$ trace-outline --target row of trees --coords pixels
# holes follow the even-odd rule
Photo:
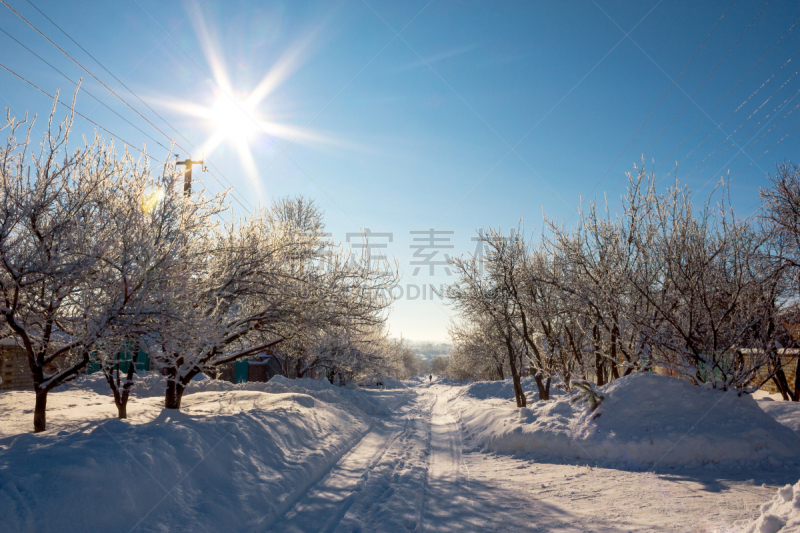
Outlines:
[[[397,276],[387,264],[376,265],[366,254],[355,258],[325,238],[322,214],[315,204],[302,198],[281,200],[246,217],[232,216],[225,203],[225,194],[182,193],[182,177],[170,163],[154,174],[146,157],[136,160],[127,153],[119,155],[99,138],[78,148],[67,148],[72,116],[55,125],[52,112],[47,134],[36,148],[22,122],[7,118],[8,142],[0,152],[0,278],[2,327],[0,337],[13,337],[26,353],[35,388],[34,431],[45,430],[47,392],[84,371],[90,360],[98,360],[114,394],[120,417],[126,417],[126,402],[133,384],[133,364],[127,373],[119,373],[118,352],[146,349],[156,370],[166,376],[165,407],[179,409],[185,386],[200,372],[214,374],[219,365],[278,349],[295,360],[300,374],[317,367],[344,381],[369,370],[369,366],[392,355],[396,361],[401,347],[386,340],[384,328],[390,288]]]
[[[552,383],[567,390],[574,379],[593,379],[599,385],[633,372],[658,369],[710,388],[749,390],[773,378],[787,399],[797,400],[798,383],[788,383],[781,364],[782,358],[796,347],[798,279],[800,260],[800,172],[796,166],[779,166],[770,189],[762,192],[764,207],[758,216],[742,219],[734,214],[722,188],[717,204],[706,203],[696,210],[688,189],[677,185],[659,194],[654,177],[641,169],[630,180],[619,217],[601,213],[595,204],[581,212],[576,229],[568,229],[546,220],[542,238],[535,245],[526,239],[523,225],[509,236],[495,229],[480,234],[486,250],[484,257],[461,257],[452,261],[458,277],[448,293],[460,315],[450,332],[455,345],[448,371],[454,378],[513,379],[518,406],[527,404],[519,377],[531,374],[535,379],[540,399],[548,399]]]

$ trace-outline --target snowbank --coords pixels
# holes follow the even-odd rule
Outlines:
[[[471,382],[464,386],[460,393],[471,398],[478,400],[494,399],[513,400],[515,397],[513,382],[510,378],[503,381],[487,381]],[[533,377],[522,377],[520,382],[527,399],[529,403],[537,401],[539,397],[537,385]],[[551,383],[550,394],[552,398],[564,394]]]
[[[112,418],[85,422],[86,409],[100,402],[114,407],[106,383],[91,375],[54,394],[75,407],[65,412],[78,419],[68,432],[54,429],[41,434],[26,433],[4,439],[0,449],[0,531],[184,531],[215,531],[267,530],[274,519],[288,510],[307,487],[318,480],[376,423],[369,413],[384,413],[408,399],[407,391],[352,390],[320,381],[274,379],[267,383],[233,384],[204,379],[193,382],[183,399],[182,411],[158,410],[164,390],[161,376],[146,376],[128,408],[133,417],[123,422]],[[103,393],[101,397],[90,390],[95,387]]]
[[[774,401],[770,399],[757,400],[760,407],[779,422],[795,431],[800,433],[800,402],[784,401]]]
[[[211,379],[201,373],[185,388],[184,396],[204,392],[241,391],[256,391],[272,393],[285,393],[290,392],[301,393],[316,392],[318,397],[332,403],[346,402],[370,415],[386,415],[393,409],[393,404],[385,404],[383,396],[372,391],[369,395],[350,387],[342,387],[331,384],[327,381],[307,378],[297,379],[287,379],[281,376],[276,376],[267,382],[246,382],[235,384],[227,381]],[[135,383],[130,396],[141,398],[163,397],[166,389],[166,378],[155,372],[146,372],[135,376]],[[110,387],[101,372],[90,375],[82,376],[59,388],[55,391],[90,391],[97,394],[111,396]],[[385,386],[385,390],[406,389],[405,385],[388,377]]]
[[[606,399],[594,413],[581,404],[570,404],[567,398],[529,404],[529,408],[515,409],[508,405],[475,401],[464,391],[455,391],[452,396],[453,409],[460,415],[463,427],[478,448],[500,452],[528,452],[545,459],[583,462],[634,469],[658,467],[694,467],[711,463],[729,469],[760,467],[773,468],[800,463],[800,437],[763,411],[755,400],[749,396],[702,389],[679,379],[650,373],[638,373],[615,381],[599,389]]]
[[[755,521],[735,524],[736,531],[742,533],[797,533],[800,529],[800,482],[794,485],[786,485],[780,489],[770,502],[763,504],[760,509],[760,516]]]

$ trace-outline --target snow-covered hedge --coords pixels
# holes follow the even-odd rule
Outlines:
[[[672,466],[691,467],[716,463],[725,468],[738,469],[756,466],[773,468],[800,463],[800,448],[792,431],[764,412],[752,397],[734,392],[709,391],[676,378],[649,373],[638,373],[620,379],[598,389],[606,398],[594,413],[583,404],[570,404],[569,398],[531,403],[528,408],[516,409],[510,406],[490,405],[473,401],[468,394],[455,394],[452,403],[465,429],[478,448],[505,453],[518,451],[532,453],[541,458],[620,466],[633,469]],[[489,391],[483,390],[481,396],[490,397]]]

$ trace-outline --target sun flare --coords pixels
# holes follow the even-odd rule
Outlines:
[[[211,109],[211,119],[215,125],[217,132],[223,134],[229,138],[236,138],[256,132],[258,129],[252,118],[248,114],[241,103],[235,102],[230,98],[224,95],[218,96]]]
[[[189,157],[211,156],[219,147],[228,147],[235,152],[248,180],[245,188],[254,186],[259,197],[263,194],[258,178],[263,171],[256,165],[256,155],[261,159],[280,144],[279,151],[292,144],[315,145],[350,146],[339,138],[321,135],[305,126],[301,128],[285,123],[286,113],[282,111],[280,120],[269,109],[282,109],[274,92],[303,64],[307,57],[316,33],[311,31],[304,37],[287,47],[283,54],[267,70],[259,82],[245,89],[235,83],[228,72],[218,40],[202,15],[197,11],[192,17],[194,26],[208,63],[213,85],[212,93],[205,104],[166,98],[160,99],[160,104],[186,115],[200,119],[208,136],[194,154],[185,154]]]

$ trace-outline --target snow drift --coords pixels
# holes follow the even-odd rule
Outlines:
[[[574,461],[636,469],[669,466],[693,467],[708,464],[719,464],[722,468],[735,469],[754,467],[776,468],[788,464],[800,464],[799,437],[762,410],[752,397],[735,393],[705,390],[679,379],[650,373],[638,373],[620,379],[598,389],[606,398],[594,413],[582,404],[570,404],[568,397],[530,404],[528,408],[515,409],[503,404],[470,401],[469,395],[454,393],[453,408],[460,414],[463,427],[478,448],[500,452],[527,452],[546,459]]]
[[[736,533],[797,533],[800,529],[800,482],[794,485],[786,485],[779,489],[771,501],[762,505],[760,509],[760,516],[753,522],[735,523]]]
[[[267,382],[244,382],[236,384],[227,381],[212,379],[200,373],[186,387],[184,395],[203,392],[244,391],[255,391],[273,393],[285,393],[289,392],[304,393],[315,391],[320,398],[331,403],[347,403],[370,415],[383,415],[388,414],[387,406],[377,394],[365,395],[355,387],[342,387],[331,384],[327,381],[307,378],[289,379],[277,375]],[[135,383],[130,396],[141,398],[164,397],[166,388],[166,378],[155,372],[145,372],[135,376]],[[68,391],[72,390],[91,391],[100,395],[109,395],[110,387],[101,372],[81,377],[55,390]],[[384,389],[390,390],[407,388],[400,382],[386,377]]]
[[[484,381],[472,382],[465,385],[460,393],[471,398],[479,400],[494,399],[503,399],[514,398],[514,392],[513,383],[510,379],[503,381]],[[537,386],[534,378],[529,376],[520,378],[521,385],[529,403],[537,401],[539,396]],[[550,391],[551,398],[564,394],[552,383]]]
[[[9,439],[10,445],[0,448],[0,531],[129,531],[136,526],[136,531],[220,531],[263,530],[292,505],[299,494],[322,476],[375,422],[359,405],[372,412],[385,412],[406,398],[406,392],[348,390],[315,380],[277,380],[267,383],[232,385],[203,379],[184,396],[184,411],[163,410],[155,420],[143,423],[111,419],[85,425],[80,431],[18,435]],[[84,388],[98,386],[97,379],[85,379],[73,386]],[[197,392],[201,389],[219,386],[228,390]],[[249,388],[272,389],[270,394]],[[147,393],[148,387],[141,387],[138,394]],[[153,402],[135,398],[131,402]],[[111,401],[106,388],[104,400]]]

